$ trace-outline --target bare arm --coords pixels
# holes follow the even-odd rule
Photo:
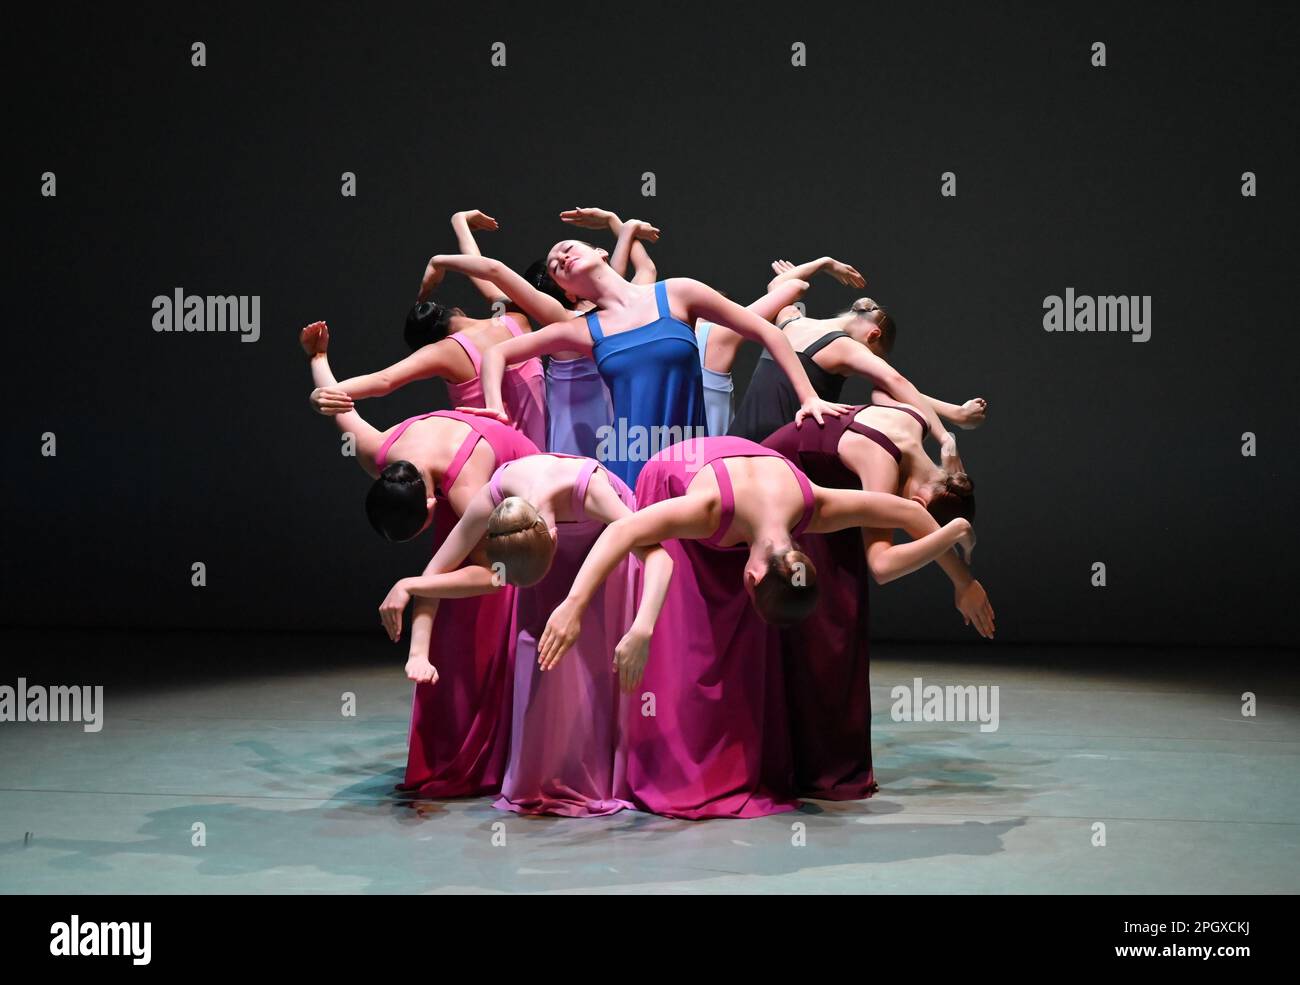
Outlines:
[[[970,550],[974,541],[969,521],[958,518],[941,527],[919,503],[886,493],[815,487],[816,509],[808,530],[815,533],[826,533],[854,527],[872,528],[884,530],[902,529],[915,539],[908,543],[879,548],[868,558],[874,579],[881,585],[910,573],[939,558],[959,543]]]
[[[657,277],[657,269],[641,240],[645,239],[654,242],[658,240],[659,230],[642,220],[633,220],[623,223],[614,215],[610,222],[610,227],[617,237],[615,248],[609,262],[612,269],[626,280],[626,268],[630,257],[633,267],[633,276],[630,281],[635,284],[653,284]]]
[[[716,326],[709,334],[705,363],[706,367],[716,372],[730,372],[736,355],[743,338],[735,332],[723,326]],[[776,288],[748,305],[748,309],[768,321],[774,321],[781,310],[801,298],[810,285],[805,281],[791,279],[784,282]]]
[[[789,279],[811,280],[818,273],[828,273],[841,283],[856,288],[865,287],[865,280],[859,272],[850,265],[826,256],[794,266],[787,261],[778,261],[773,263],[773,269],[777,271],[776,275],[768,284],[769,291]]]
[[[867,378],[877,387],[889,394],[895,401],[912,405],[927,419],[931,436],[940,444],[945,468],[952,468],[954,463],[959,467],[955,437],[946,429],[933,407],[909,380],[864,345],[851,339],[840,339],[827,346],[819,355],[818,363],[830,372],[846,375],[855,375]]]
[[[354,408],[333,415],[341,432],[355,436],[358,463],[371,476],[378,476],[376,458],[384,439],[384,434],[366,422]],[[336,379],[329,365],[327,354],[329,336],[327,325],[323,322],[315,322],[305,327],[300,334],[300,342],[310,357],[310,368],[314,384],[318,388],[336,387]]]
[[[334,388],[355,399],[384,396],[410,383],[435,377],[445,377],[452,371],[451,356],[455,343],[443,341],[424,346],[410,355],[383,370],[350,378],[337,383]]]
[[[957,426],[967,430],[975,429],[985,422],[987,413],[987,401],[983,398],[974,398],[961,405],[952,404],[923,394],[922,398],[940,417]]]
[[[469,210],[455,213],[450,220],[460,253],[471,256],[481,256],[480,251],[472,230],[495,230],[499,227],[497,221],[478,210]],[[489,302],[493,302],[501,298],[501,292],[494,283],[487,279],[471,276],[471,281],[478,292]]]
[[[629,553],[636,548],[658,546],[663,540],[703,538],[713,532],[718,522],[717,500],[703,495],[688,495],[653,504],[607,526],[589,552],[566,599],[552,614],[538,644],[539,664],[543,670],[553,668],[577,639],[583,615],[596,591]],[[656,577],[664,577],[664,592],[667,585],[666,574],[656,571]],[[656,618],[662,602],[660,598],[654,611]],[[648,555],[647,562],[654,559]]]
[[[539,291],[507,265],[497,260],[478,256],[456,255],[436,255],[429,260],[429,265],[440,270],[448,270],[491,283],[495,287],[494,299],[504,296],[535,322],[545,324],[571,319],[573,315],[557,300]]]
[[[576,351],[588,356],[592,350],[592,341],[585,319],[568,317],[564,320],[511,339],[489,348],[483,355],[480,367],[480,380],[484,396],[484,408],[503,420],[508,420],[502,401],[501,388],[505,367],[545,354],[569,351]]]
[[[794,420],[799,423],[810,413],[820,425],[824,423],[824,413],[836,416],[847,411],[846,405],[827,402],[818,397],[789,341],[783,333],[757,314],[725,298],[709,286],[688,278],[675,278],[666,283],[672,285],[672,291],[686,307],[689,319],[703,318],[729,328],[746,338],[762,343],[791,382],[802,405]]]

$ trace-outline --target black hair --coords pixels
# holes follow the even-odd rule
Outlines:
[[[387,465],[372,485],[367,495],[365,505],[367,516],[372,527],[389,542],[408,541],[424,527],[428,514],[426,487],[419,469],[409,461],[400,460]]]
[[[413,351],[432,343],[440,341],[446,337],[455,310],[432,301],[419,302],[409,310],[406,318],[404,336],[406,343]]]
[[[524,274],[525,280],[538,291],[551,297],[566,307],[566,309],[570,307],[572,303],[563,290],[557,285],[548,272],[546,259],[542,258],[532,263],[526,270]]]

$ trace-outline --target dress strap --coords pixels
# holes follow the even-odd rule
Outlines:
[[[706,355],[709,336],[713,323],[703,319],[699,319],[696,323],[696,336],[702,365],[704,364]]]
[[[601,341],[605,338],[597,313],[593,310],[585,315],[586,322],[594,344]]]
[[[585,509],[585,497],[592,477],[601,464],[593,459],[589,459],[583,465],[573,486],[571,507],[576,521],[585,521],[587,517]]]
[[[719,488],[721,503],[721,513],[719,525],[715,533],[701,542],[714,546],[718,546],[730,527],[734,519],[735,507],[735,500],[734,491],[724,459],[718,458],[711,462]]]
[[[505,324],[512,337],[518,337],[525,333],[525,329],[518,324],[516,320],[507,316],[503,316],[498,320]]]
[[[383,442],[376,456],[376,467],[381,471],[386,467],[388,453],[391,447],[413,423],[434,416],[437,412],[432,412],[406,419],[394,428],[392,432]]]
[[[462,443],[445,473],[442,480],[442,495],[446,495],[457,479],[464,465],[471,455],[482,436],[477,430],[471,429],[471,433]]]
[[[878,430],[855,420],[849,424],[846,430],[859,434],[871,440],[877,444],[893,457],[896,462],[901,464],[902,455],[900,450],[890,438]]]
[[[495,470],[491,478],[489,485],[489,489],[494,508],[500,505],[505,498],[500,487],[501,476],[510,463],[506,462]]]
[[[882,403],[878,403],[873,405],[874,406],[897,410],[906,413],[918,421],[922,428],[922,438],[926,437],[929,433],[929,424],[923,416],[912,408],[904,406]]]
[[[792,536],[796,538],[801,536],[811,521],[813,514],[815,500],[810,481],[805,473],[792,462],[787,459],[793,473],[800,486],[804,501],[804,510],[800,520],[791,532]]]
[[[803,354],[811,358],[813,356],[831,343],[841,338],[849,338],[848,334],[842,331],[833,331],[819,338],[803,350]]]
[[[481,359],[481,354],[477,348],[464,333],[458,332],[449,337],[458,343],[466,353],[470,359],[473,365],[475,379],[480,375]]]
[[[672,318],[671,311],[666,291],[666,281],[658,281],[654,286],[658,311],[660,318],[667,319]]]

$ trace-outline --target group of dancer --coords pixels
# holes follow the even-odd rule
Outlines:
[[[682,818],[749,817],[796,809],[800,797],[857,800],[875,792],[870,741],[868,578],[884,584],[935,561],[952,582],[961,617],[985,638],[994,635],[994,613],[972,571],[974,492],[945,423],[978,427],[988,410],[981,398],[957,406],[927,397],[887,363],[897,329],[886,310],[867,297],[831,319],[808,318],[799,303],[819,272],[859,289],[865,281],[853,267],[827,257],[798,266],[777,260],[765,295],[744,308],[697,279],[660,279],[645,244],[659,240],[655,226],[582,207],[560,214],[570,226],[608,230],[617,240],[612,254],[580,239],[563,239],[522,275],[480,252],[474,234],[499,225],[478,210],[451,219],[460,253],[430,257],[404,331],[412,354],[384,370],[339,381],[329,367],[329,328],[315,321],[300,333],[313,376],[312,406],[354,437],[357,461],[375,479],[364,504],[372,527],[389,541],[406,541],[432,527],[433,556],[422,574],[398,580],[380,606],[381,621],[394,642],[409,632],[407,675],[416,682],[403,789],[431,798],[496,795],[495,806],[520,813],[596,817],[629,808]],[[358,414],[355,403],[434,376],[445,380],[455,410],[431,411],[380,432]],[[478,319],[434,299],[446,272],[466,275],[498,315]],[[765,348],[742,401],[734,406],[731,365],[746,339]],[[848,376],[863,376],[875,386],[870,406],[848,406],[838,401]],[[940,448],[938,465],[925,449],[927,438]]]

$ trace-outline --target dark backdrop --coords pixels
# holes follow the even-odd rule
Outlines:
[[[454,249],[447,220],[455,209],[482,207],[503,223],[481,246],[520,269],[567,233],[556,214],[573,205],[598,205],[657,223],[664,237],[653,251],[662,276],[695,275],[745,302],[763,291],[770,259],[834,255],[858,266],[901,326],[895,364],[925,391],[956,401],[985,395],[991,421],[960,441],[979,493],[977,568],[997,607],[1001,640],[1288,644],[1296,531],[1294,286],[1297,24],[1286,12],[1221,6],[797,5],[787,7],[441,4],[186,12],[163,8],[94,17],[56,8],[10,38],[13,285],[9,294],[3,623],[16,626],[373,629],[376,606],[393,578],[419,569],[428,545],[386,546],[369,529],[360,506],[368,479],[340,454],[334,425],[308,412],[309,375],[295,333],[307,320],[328,319],[339,375],[377,368],[405,354],[399,327],[429,253]],[[880,638],[968,639],[940,572],[930,570],[874,592],[873,623]],[[1082,293],[1153,295],[1153,339],[1044,333],[1041,301],[1070,287]],[[263,338],[153,333],[151,299],[180,287],[191,293],[260,295]],[[443,388],[425,383],[362,408],[381,427],[446,401]],[[838,312],[855,294],[821,279],[807,300],[814,315]],[[957,173],[958,198],[939,196],[941,172]],[[207,43],[208,68],[190,67],[190,43]],[[341,172],[358,174],[357,198],[339,196]],[[791,42],[808,44],[808,67],[790,66]],[[39,197],[43,171],[57,173],[57,198]],[[191,562],[207,564],[208,587],[190,587]],[[1244,170],[1258,174],[1258,198],[1239,194]],[[490,44],[507,43],[507,67],[490,67]],[[1108,66],[1090,66],[1091,42],[1107,43]],[[1258,457],[1242,457],[1242,432],[1257,433]],[[657,174],[657,197],[640,196],[643,171]],[[57,434],[57,458],[39,454],[44,431]],[[468,284],[449,284],[446,295],[470,307]],[[1094,561],[1107,564],[1107,587],[1089,584]],[[747,351],[737,369],[742,388],[757,353]]]

